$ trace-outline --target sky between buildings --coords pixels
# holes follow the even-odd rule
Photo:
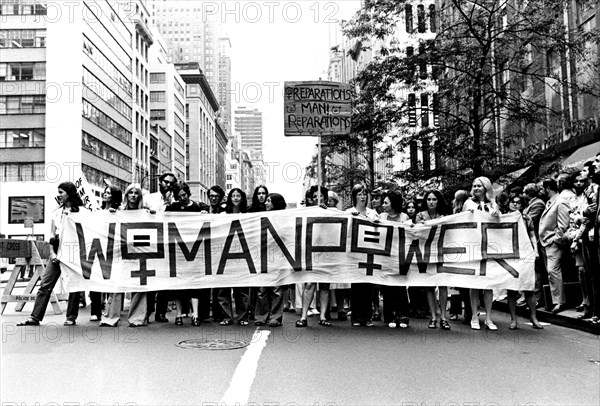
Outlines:
[[[280,193],[290,202],[299,202],[302,198],[303,172],[316,148],[317,139],[310,137],[283,137],[283,89],[285,81],[316,80],[327,80],[327,71],[330,47],[336,44],[335,28],[343,19],[348,20],[360,6],[360,0],[330,1],[267,1],[215,2],[213,11],[231,40],[232,46],[232,107],[243,106],[255,107],[263,111],[264,147],[264,158],[267,169],[267,185],[270,191]]]

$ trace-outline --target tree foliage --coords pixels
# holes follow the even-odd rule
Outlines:
[[[406,5],[410,4],[416,14],[416,3],[402,0],[365,0],[363,8],[344,27],[345,34],[362,45],[362,51],[372,51],[372,59],[354,80],[359,90],[357,109],[352,121],[356,131],[351,141],[362,147],[370,145],[404,150],[412,142],[430,141],[440,164],[432,171],[401,171],[396,175],[408,181],[416,182],[438,176],[446,185],[461,186],[466,174],[495,176],[511,167],[525,164],[531,157],[514,155],[521,140],[534,133],[545,134],[577,125],[579,114],[564,107],[569,98],[579,100],[585,96],[598,97],[598,71],[596,51],[599,37],[598,28],[583,30],[568,0],[447,0],[437,9],[418,16],[413,32],[406,33]],[[436,87],[436,102],[423,111],[428,114],[433,109],[439,126],[409,126],[407,118],[411,107],[406,102],[406,93],[430,93],[432,84]],[[420,34],[422,18],[428,27],[435,26],[435,33],[428,36]],[[579,11],[596,2],[577,1]],[[415,42],[413,54],[407,52],[407,40]]]

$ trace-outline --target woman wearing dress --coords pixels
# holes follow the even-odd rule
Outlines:
[[[351,283],[351,320],[354,327],[364,326],[373,327],[372,314],[372,284],[366,283]],[[365,185],[357,184],[352,189],[351,195],[353,207],[346,210],[347,213],[371,220],[378,220],[379,216],[375,210],[368,208],[369,192]]]
[[[233,299],[235,300],[236,314],[235,318],[238,325],[246,326],[249,324],[248,315],[249,288],[245,287],[235,287],[233,290]],[[247,198],[245,192],[238,188],[234,188],[230,192],[227,199],[225,212],[222,214],[238,214],[247,212]],[[233,288],[220,288],[218,298],[225,318],[219,324],[223,326],[232,325],[234,321],[231,292]]]
[[[383,303],[383,313],[384,323],[391,328],[407,328],[409,325],[409,318],[410,312],[407,289],[405,286],[390,286],[382,285]],[[387,221],[404,223],[410,221],[408,215],[402,212],[403,202],[402,195],[397,190],[393,190],[386,193],[382,203],[383,211],[381,215],[381,220]]]
[[[422,211],[417,214],[416,221],[422,224],[428,221],[441,218],[445,216],[447,212],[447,204],[440,191],[436,190],[431,190],[425,192],[421,208]],[[447,286],[438,286],[440,309],[440,327],[445,330],[450,330],[451,328],[447,318],[447,308],[448,290]],[[430,314],[430,320],[427,328],[433,329],[437,328],[437,304],[434,287],[426,287],[426,293],[427,301]]]
[[[492,216],[499,216],[500,214],[498,207],[494,199],[494,194],[491,181],[486,177],[478,177],[473,181],[471,191],[471,197],[465,203],[463,207],[463,211],[469,211],[473,212],[477,210],[487,213]],[[493,291],[490,289],[484,289],[483,292],[485,312],[486,310],[485,324],[486,328],[494,331],[498,329],[493,322],[491,317],[493,297]],[[471,324],[471,328],[475,330],[480,330],[480,323],[477,311],[479,304],[480,289],[470,289],[470,300],[472,312]]]
[[[257,301],[255,317],[256,317],[255,325],[260,326],[264,326],[268,322],[269,327],[277,327],[282,326],[283,312],[283,292],[286,287],[280,286],[274,286],[272,287],[262,287],[258,289]],[[284,210],[287,205],[283,196],[277,193],[272,193],[267,196],[265,204],[266,211],[280,210]]]
[[[18,326],[37,325],[43,320],[50,297],[53,289],[60,277],[61,271],[60,262],[56,255],[59,247],[59,239],[66,217],[71,213],[79,212],[83,204],[76,187],[72,182],[64,182],[58,185],[58,195],[60,206],[52,213],[51,222],[51,237],[50,242],[53,248],[48,263],[42,275],[40,285],[31,315],[27,320],[17,323]],[[68,297],[67,318],[63,325],[69,326],[75,325],[79,310],[80,292],[71,292]]]

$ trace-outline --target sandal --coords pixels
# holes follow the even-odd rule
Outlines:
[[[76,321],[67,319],[63,324],[65,326],[72,326],[76,324]]]
[[[175,325],[178,325],[179,326],[183,325],[183,318],[181,316],[177,316],[175,319]]]
[[[320,319],[318,323],[319,325],[327,327],[331,327],[332,325],[328,320],[324,319]]]
[[[278,327],[282,326],[282,323],[278,321],[272,321],[268,323],[269,327]]]
[[[441,320],[440,323],[441,328],[444,330],[451,330],[451,327],[448,321],[446,320]]]
[[[365,326],[368,327],[373,327],[374,325],[373,321],[372,321],[368,320],[370,321],[365,322]]]
[[[200,326],[201,324],[199,317],[192,317],[191,324],[193,326]]]
[[[226,326],[233,325],[233,321],[230,319],[226,319],[220,322],[221,327],[222,326]]]
[[[430,319],[428,326],[429,329],[436,329],[437,327],[437,321],[433,319]]]
[[[249,324],[249,322],[245,320],[239,320],[237,324],[241,326],[248,326]]]
[[[40,322],[32,318],[28,318],[27,320],[17,323],[17,326],[39,326],[40,324]]]
[[[409,319],[408,317],[404,317],[400,319],[398,325],[401,328],[408,328],[409,326]]]
[[[457,321],[458,319],[458,315],[456,314],[450,314],[449,320],[450,319],[452,321]]]
[[[300,328],[305,327],[307,327],[307,320],[305,319],[299,319],[295,324],[295,326]]]

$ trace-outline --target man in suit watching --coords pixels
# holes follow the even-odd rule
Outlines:
[[[543,248],[546,266],[548,273],[551,295],[554,306],[551,313],[557,313],[565,309],[566,300],[562,276],[561,265],[561,260],[565,248],[563,242],[564,235],[568,228],[570,219],[569,214],[569,204],[563,199],[559,197],[557,183],[554,179],[545,179],[542,184],[543,190],[549,199],[543,212],[540,219],[539,234],[541,244]]]

